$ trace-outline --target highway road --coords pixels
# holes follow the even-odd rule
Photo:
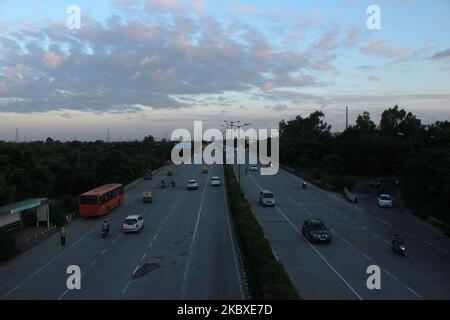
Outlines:
[[[63,249],[57,234],[8,263],[0,266],[0,299],[48,299],[52,300],[73,299],[245,299],[247,295],[242,286],[240,264],[235,253],[236,246],[227,210],[224,187],[210,187],[209,180],[212,175],[223,177],[222,165],[211,166],[208,174],[201,173],[200,165],[183,165],[175,167],[176,186],[163,189],[158,188],[165,171],[155,175],[153,180],[141,182],[125,193],[125,204],[106,217],[111,226],[109,237],[103,240],[101,236],[101,225],[104,219],[79,219],[67,227],[67,245]],[[139,234],[122,234],[121,227],[126,215],[139,214],[145,218],[145,227]],[[81,290],[68,290],[66,284],[68,276],[65,269],[70,265],[78,265],[82,271]],[[187,179],[196,179],[201,183],[197,191],[186,191]],[[153,203],[142,203],[142,192],[153,190]]]
[[[274,176],[261,176],[259,172],[244,173],[245,166],[241,166],[241,184],[256,217],[270,242],[276,256],[282,263],[303,299],[450,299],[450,240],[435,228],[413,216],[387,209],[367,210],[362,204],[353,204],[346,201],[339,195],[324,191],[309,184],[306,190],[301,189],[301,179],[283,170]],[[332,244],[311,244],[301,236],[301,225],[307,217],[317,217],[323,220],[332,231]],[[369,265],[376,265],[380,267],[381,290],[369,290],[366,284],[368,278],[367,269]],[[390,242],[397,232],[407,243],[408,254],[405,258],[394,254],[390,248]],[[258,201],[260,189],[269,189],[274,193],[277,203],[276,207],[261,207]],[[234,166],[235,173],[238,166]]]

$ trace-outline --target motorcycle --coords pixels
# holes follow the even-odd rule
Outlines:
[[[171,183],[172,187],[175,187],[175,183],[176,184],[174,179],[173,181],[172,179]]]
[[[109,233],[109,228],[105,228],[107,229],[102,229],[102,237],[103,239],[106,238]]]
[[[165,188],[165,184],[163,180],[160,185],[161,189],[164,189]]]
[[[306,184],[304,181],[302,184],[302,188],[305,189],[306,189]]]
[[[396,253],[402,256],[405,256],[406,254],[406,247],[404,243],[394,243],[393,241],[392,246],[392,250]]]

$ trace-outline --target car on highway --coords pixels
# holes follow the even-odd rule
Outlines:
[[[250,171],[258,171],[258,166],[256,165],[251,165],[250,167]]]
[[[272,192],[268,190],[262,190],[260,193],[260,202],[262,206],[274,206],[276,202],[275,199],[275,198]]]
[[[215,176],[211,178],[210,185],[213,186],[220,186],[221,184],[220,178],[217,176]]]
[[[187,183],[187,190],[197,190],[199,186],[199,183],[195,180],[189,180]]]
[[[208,173],[208,166],[207,165],[203,165],[202,168],[202,173]]]
[[[152,202],[152,192],[144,192],[143,194],[143,198],[142,198],[144,203],[150,202],[151,204]]]
[[[324,222],[317,218],[309,218],[303,221],[302,228],[302,232],[303,236],[311,242],[331,242],[331,232]]]
[[[382,184],[382,182],[381,178],[373,178],[371,181],[371,186],[376,187],[380,187]]]
[[[124,233],[131,232],[139,232],[140,230],[144,228],[144,220],[142,216],[136,215],[131,215],[127,217],[126,218],[123,224],[122,229]]]
[[[378,206],[382,208],[392,208],[393,206],[393,200],[391,196],[387,194],[382,194],[378,196]]]

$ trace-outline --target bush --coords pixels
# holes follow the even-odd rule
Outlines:
[[[17,252],[18,250],[15,234],[13,232],[1,231],[0,232],[0,261],[5,261],[12,258]]]
[[[278,262],[274,256],[269,242],[265,237],[262,229],[253,214],[250,206],[238,184],[231,168],[228,164],[224,166],[229,206],[236,232],[237,238],[248,277],[247,279],[252,299],[299,299],[300,297],[295,287],[291,282],[282,264]]]

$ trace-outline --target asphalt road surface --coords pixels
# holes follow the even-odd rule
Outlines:
[[[155,175],[151,181],[143,181],[125,193],[125,204],[106,217],[111,226],[109,238],[101,239],[101,225],[104,219],[79,219],[67,228],[67,244],[65,248],[61,247],[57,234],[10,262],[0,266],[0,299],[207,299],[244,299],[246,295],[241,282],[241,273],[235,253],[235,244],[226,206],[224,186],[212,187],[208,184],[211,176],[220,176],[223,183],[223,171],[220,165],[210,166],[209,174],[201,173],[200,165],[185,165],[175,167],[176,186],[163,189],[158,188],[165,171]],[[145,218],[145,228],[138,234],[122,234],[121,227],[126,215],[139,214]],[[81,290],[68,290],[66,283],[68,276],[66,270],[69,265],[77,265],[82,269]],[[201,185],[197,191],[186,191],[186,182],[190,179],[197,179]],[[153,190],[153,203],[142,203],[142,192]]]
[[[305,191],[301,187],[301,179],[283,170],[274,176],[261,176],[259,172],[244,172],[245,166],[241,165],[241,184],[256,217],[270,242],[275,255],[282,262],[292,281],[304,299],[450,299],[450,240],[434,227],[415,217],[392,209],[369,209],[362,204],[354,204],[347,202],[339,195],[324,191],[309,184]],[[324,221],[332,231],[332,242],[328,244],[311,244],[301,236],[301,227],[303,220],[309,217],[317,217]],[[381,290],[369,290],[367,286],[367,268],[371,265],[377,265],[380,269]],[[389,244],[397,232],[406,242],[408,255],[404,257],[393,254]],[[269,189],[274,193],[277,203],[275,207],[262,207],[259,203],[259,193],[261,189]],[[376,197],[370,201],[376,202]]]

